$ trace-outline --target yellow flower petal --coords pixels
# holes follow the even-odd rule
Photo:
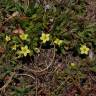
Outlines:
[[[87,55],[88,53],[87,49],[84,53]]]
[[[11,40],[10,36],[6,36],[5,40],[7,41],[7,42]]]
[[[89,51],[89,48],[86,48],[86,51]]]

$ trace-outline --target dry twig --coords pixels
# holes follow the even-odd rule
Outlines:
[[[5,83],[3,87],[0,88],[0,91],[4,91],[8,86],[11,82],[13,77],[14,77],[15,73],[16,72],[12,72],[10,78],[9,76],[9,80]]]

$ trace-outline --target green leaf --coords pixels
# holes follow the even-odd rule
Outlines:
[[[96,65],[92,67],[89,69],[94,72],[96,72]]]

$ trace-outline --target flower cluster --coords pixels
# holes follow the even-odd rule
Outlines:
[[[50,40],[50,34],[48,34],[42,33],[41,38],[40,36],[40,41],[41,39],[43,43],[45,43]],[[63,42],[63,40],[61,40],[57,38],[56,38],[54,42],[56,45],[60,46]]]
[[[26,46],[25,43],[23,45],[21,44],[22,45],[13,44],[11,47],[11,49],[17,51],[17,54],[20,56],[26,56],[31,53],[32,50],[29,49],[27,44]],[[49,35],[51,34],[45,33],[43,32],[41,35],[40,39],[44,45],[47,41],[48,42],[52,40],[54,44],[60,47],[63,43],[63,40],[58,39],[60,38],[54,38],[56,39],[52,38],[53,37]],[[88,55],[90,49],[86,46],[86,44],[82,45],[81,45],[80,49],[80,53],[83,54]],[[23,33],[19,35],[19,38],[22,43],[26,41],[28,40],[28,34]],[[5,38],[6,42],[8,42],[13,39],[9,36],[7,34]],[[34,48],[33,50],[37,53],[41,52],[40,51],[39,48]],[[71,66],[74,66],[74,63],[72,63]],[[20,49],[22,50],[17,50]]]

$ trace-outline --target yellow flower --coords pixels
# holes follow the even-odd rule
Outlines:
[[[11,40],[10,36],[6,36],[5,40],[7,41],[7,42]]]
[[[30,50],[29,50],[27,45],[23,46],[25,47],[21,47],[21,50],[17,52],[20,57],[22,55],[27,56],[28,53],[30,53]]]
[[[13,49],[11,50],[16,50],[17,46],[16,44],[11,47]]]
[[[86,54],[87,55],[89,51],[89,48],[85,45],[81,45],[80,49],[81,53],[82,54]]]
[[[45,43],[50,40],[49,39],[50,34],[48,34],[42,33],[42,37],[41,35],[40,40],[42,40],[43,43]]]
[[[59,40],[57,37],[55,41],[54,42],[54,43],[60,46],[63,42],[63,40]]]
[[[74,63],[71,63],[70,66],[73,67],[77,64]]]
[[[23,34],[25,33],[21,34],[19,37],[22,39],[20,40],[27,40],[28,36],[28,34]]]

